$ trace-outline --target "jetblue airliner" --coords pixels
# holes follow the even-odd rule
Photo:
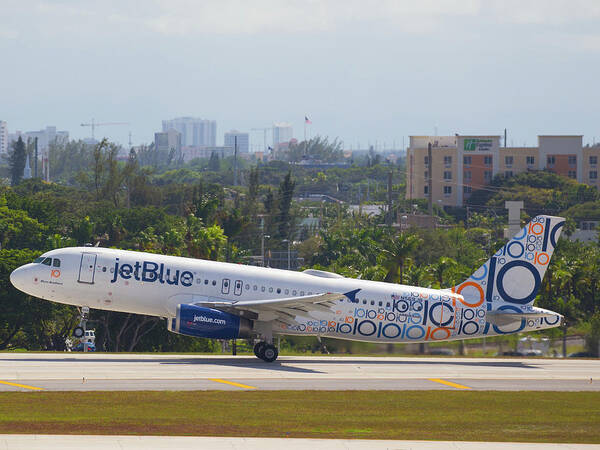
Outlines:
[[[279,353],[273,343],[273,335],[305,335],[384,343],[431,342],[507,334],[556,327],[561,324],[562,315],[533,305],[564,223],[561,217],[537,216],[465,281],[449,289],[440,290],[348,278],[334,273],[317,270],[298,272],[121,250],[92,247],[77,247],[52,250],[12,272],[10,278],[13,285],[27,294],[50,301],[79,306],[83,311],[91,308],[164,317],[169,331],[190,336],[221,339],[254,338],[258,341],[254,348],[256,356],[267,362],[275,361]]]

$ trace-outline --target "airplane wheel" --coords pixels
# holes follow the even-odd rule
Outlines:
[[[254,353],[259,359],[263,359],[263,355],[266,344],[266,343],[261,341],[254,345]]]
[[[273,345],[269,344],[266,344],[264,349],[263,351],[263,355],[262,359],[266,362],[272,362],[276,360],[278,356],[278,352],[277,348]]]
[[[80,338],[84,336],[85,332],[83,328],[79,326],[75,328],[73,332],[73,336],[76,338]]]

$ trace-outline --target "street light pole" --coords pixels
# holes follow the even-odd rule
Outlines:
[[[405,215],[401,216],[400,229],[400,234],[402,235],[405,228],[406,228],[407,221],[407,217],[408,216]]]
[[[290,244],[290,240],[286,239],[285,239],[281,242],[286,242],[287,244],[287,270],[290,270],[291,268],[291,259]]]
[[[265,238],[269,238],[271,236],[263,234],[262,233],[261,247],[262,263],[262,267],[265,267]]]

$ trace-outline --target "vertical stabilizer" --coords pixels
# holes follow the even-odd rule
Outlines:
[[[564,224],[565,218],[541,215],[536,217],[529,223],[464,282],[454,287],[453,291],[462,295],[466,304],[473,307],[482,305],[487,302],[520,305],[531,305],[537,294]]]

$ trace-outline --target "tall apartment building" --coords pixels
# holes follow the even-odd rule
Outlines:
[[[181,143],[182,147],[193,147],[216,146],[216,121],[190,117],[181,117],[162,121],[162,131],[166,132],[173,129],[181,133]]]
[[[273,136],[273,148],[278,150],[279,144],[288,142],[292,140],[293,136],[293,126],[289,123],[274,123],[272,128]]]
[[[470,196],[472,192],[490,183],[498,173],[509,176],[529,170],[549,170],[587,184],[598,186],[598,161],[600,157],[600,146],[582,147],[582,135],[561,136],[539,135],[537,147],[500,147],[500,136],[410,136],[410,145],[407,151],[407,199],[421,199],[428,198],[429,178],[431,170],[432,198],[435,204],[462,206]],[[429,161],[428,147],[431,143],[431,161]]]
[[[236,130],[232,130],[225,133],[224,136],[224,147],[229,147],[233,149],[235,148],[236,137],[237,140],[238,153],[249,153],[249,133],[240,132]]]
[[[173,148],[176,152],[176,155],[180,155],[182,150],[182,134],[178,131],[174,129],[170,129],[164,132],[159,132],[155,133],[155,147],[157,151],[162,152],[170,152]]]
[[[7,122],[5,121],[0,121],[0,154],[6,154],[8,150],[8,131]]]

